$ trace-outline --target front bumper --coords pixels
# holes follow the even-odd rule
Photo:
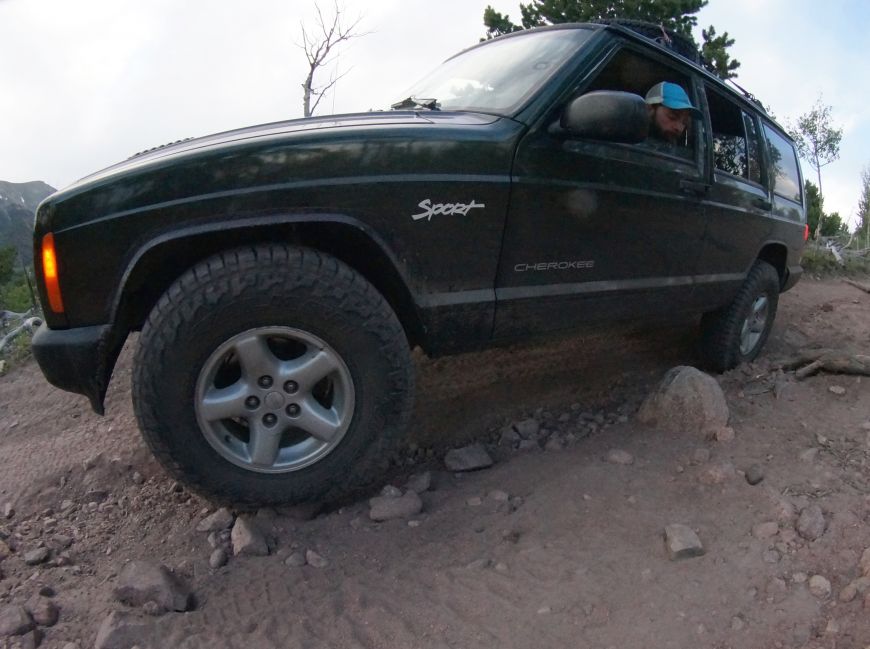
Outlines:
[[[32,339],[32,351],[40,368],[48,381],[60,389],[84,395],[89,399],[92,407],[99,415],[104,413],[103,401],[111,374],[121,345],[115,342],[111,325],[104,325],[58,330],[53,330],[42,324]]]

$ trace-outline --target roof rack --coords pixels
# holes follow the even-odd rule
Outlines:
[[[612,19],[599,19],[591,21],[592,23],[620,27],[642,36],[698,65],[703,65],[703,60],[694,40],[665,27],[661,24],[629,19],[614,18]]]

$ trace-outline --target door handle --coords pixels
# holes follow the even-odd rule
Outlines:
[[[697,196],[704,196],[709,190],[710,186],[706,183],[700,181],[696,181],[684,179],[680,181],[680,190],[685,193]]]
[[[754,198],[752,201],[752,205],[757,208],[768,211],[772,209],[772,205],[771,201],[765,198]]]

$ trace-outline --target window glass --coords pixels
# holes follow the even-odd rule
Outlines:
[[[750,115],[744,113],[743,115],[745,128],[747,136],[748,152],[748,167],[749,179],[754,182],[762,184],[760,154],[760,147],[757,133],[755,123]]]
[[[586,29],[561,29],[517,35],[472,48],[449,59],[401,96],[436,102],[435,106],[443,110],[472,110],[502,114],[509,114],[538,89],[581,47],[586,43],[594,32]]]
[[[792,145],[782,136],[764,124],[764,131],[770,157],[771,176],[774,192],[778,195],[797,202],[801,202],[802,198],[796,154]]]
[[[689,77],[668,66],[646,57],[632,50],[625,49],[620,51],[605,65],[588,86],[583,89],[583,93],[601,90],[614,90],[632,93],[644,97],[651,88],[660,82],[665,81],[678,84],[686,91],[694,105],[698,106],[697,98],[693,96],[692,84]],[[636,146],[687,159],[693,159],[702,126],[702,121],[689,119],[688,126],[681,135],[668,139],[653,127],[655,118],[651,116],[651,132],[646,141]]]
[[[749,179],[749,161],[743,113],[736,104],[707,87],[707,96],[710,113],[713,144],[714,165],[716,169],[733,175]]]

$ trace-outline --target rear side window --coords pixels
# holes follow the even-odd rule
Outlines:
[[[711,119],[714,165],[717,170],[758,183],[762,183],[758,136],[753,119],[735,103],[707,87],[707,96]]]
[[[774,192],[781,197],[800,203],[802,199],[802,195],[796,154],[792,144],[777,132],[764,125],[764,132],[770,157],[771,176]]]

